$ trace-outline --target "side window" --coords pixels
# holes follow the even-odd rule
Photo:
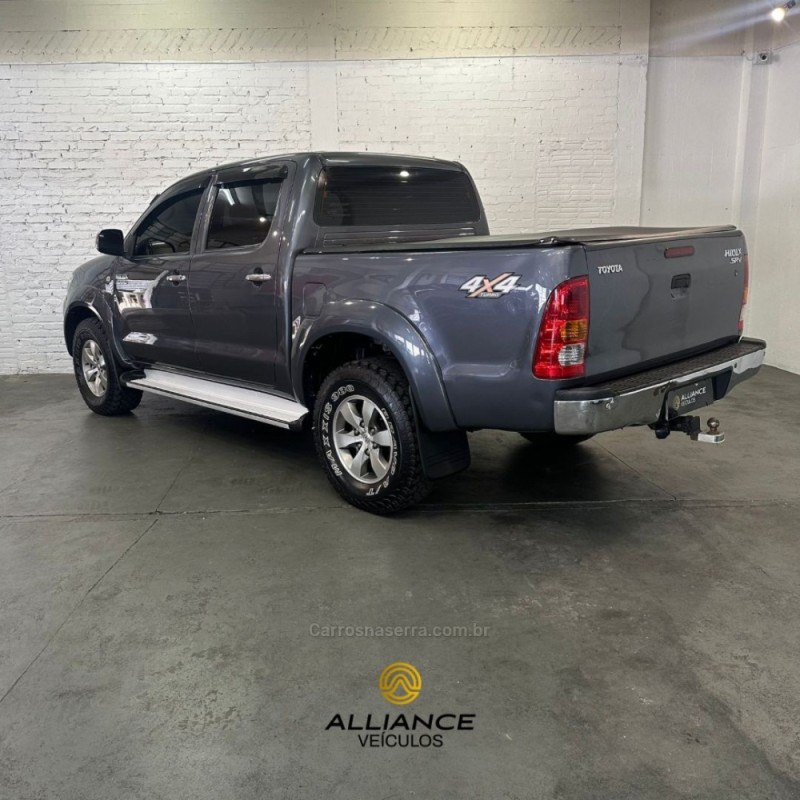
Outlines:
[[[218,188],[211,215],[206,245],[206,249],[221,249],[257,245],[264,241],[270,229],[275,213],[282,179],[270,179],[224,184]]]
[[[154,255],[168,255],[176,253],[188,253],[190,246],[192,233],[203,190],[199,189],[171,198],[155,209],[145,220],[135,234],[133,250],[133,256]]]

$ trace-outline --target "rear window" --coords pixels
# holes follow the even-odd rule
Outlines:
[[[315,207],[315,221],[322,227],[380,226],[384,227],[429,224],[445,224],[474,222],[480,218],[479,203],[469,178],[464,172],[431,168],[375,167],[348,167],[329,167],[323,174]]]

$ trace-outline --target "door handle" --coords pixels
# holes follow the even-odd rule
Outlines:
[[[177,284],[181,282],[186,280],[186,276],[178,273],[174,273],[167,276],[166,280],[174,284]]]
[[[246,280],[258,284],[262,283],[271,279],[271,274],[264,273],[260,272],[254,272],[246,275]]]

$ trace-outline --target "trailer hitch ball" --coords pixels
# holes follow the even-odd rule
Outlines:
[[[671,419],[660,421],[650,426],[658,439],[666,439],[672,431],[684,433],[696,442],[717,444],[723,442],[725,438],[724,433],[719,431],[720,424],[718,419],[712,417],[707,420],[708,431],[701,431],[700,416],[682,416]]]
[[[703,443],[719,444],[725,441],[725,434],[719,430],[720,424],[719,420],[712,417],[707,420],[708,431],[702,432],[697,432],[690,437],[695,441]]]

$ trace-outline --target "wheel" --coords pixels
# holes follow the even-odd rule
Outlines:
[[[550,448],[559,448],[570,447],[579,444],[592,438],[595,434],[579,435],[561,435],[554,433],[520,432],[520,435],[528,441],[541,447]]]
[[[73,340],[72,350],[74,370],[80,392],[88,407],[97,414],[112,416],[127,413],[138,406],[143,392],[123,386],[119,380],[119,370],[112,353],[108,339],[100,322],[95,319],[86,319],[77,326]]]
[[[338,367],[324,381],[315,401],[313,417],[313,434],[317,453],[330,481],[342,497],[356,507],[381,515],[396,513],[417,503],[426,495],[429,487],[422,468],[408,383],[399,366],[389,359],[376,358],[351,362]]]

